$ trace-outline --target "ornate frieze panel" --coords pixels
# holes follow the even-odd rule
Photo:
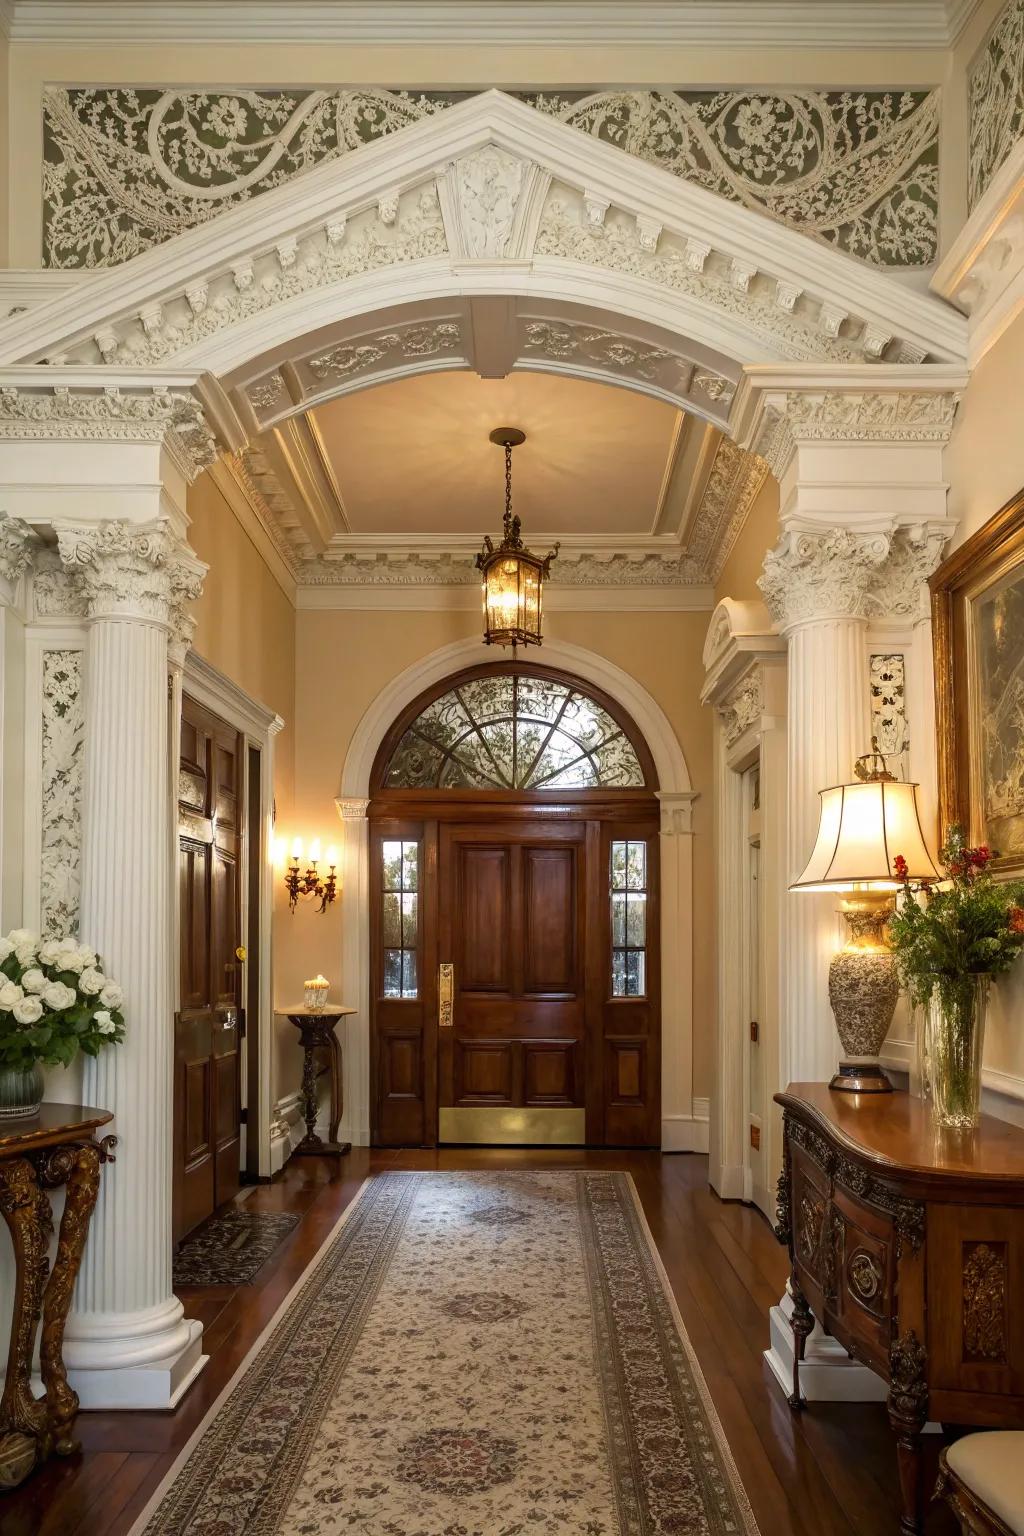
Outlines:
[[[971,68],[969,83],[969,158],[968,185],[969,207],[974,207],[1014,145],[1024,134],[1024,0],[1009,0]]]
[[[116,264],[308,169],[443,110],[459,96],[375,88],[295,91],[271,90],[187,91],[104,86],[75,89],[49,87],[44,96],[44,240],[47,267],[96,267]],[[938,162],[938,95],[933,92],[695,92],[638,90],[521,97],[531,105],[581,131],[878,266],[923,266],[935,259]],[[485,151],[465,167],[464,176],[482,178],[489,195],[510,206],[509,177],[488,172]],[[501,219],[466,231],[469,255],[493,255]],[[653,249],[658,237],[650,230],[643,237]]]
[[[77,933],[79,905],[81,850],[81,798],[84,738],[83,651],[77,647],[43,651],[42,674],[40,900],[40,931],[46,939]]]
[[[182,464],[193,479],[217,457],[216,443],[198,401],[192,395],[161,389],[127,395],[114,387],[100,392],[73,391],[59,385],[47,391],[0,388],[0,440],[91,441],[170,442],[177,447]]]
[[[759,456],[742,450],[730,438],[723,438],[719,444],[697,513],[687,539],[688,552],[697,563],[705,567],[712,581],[717,581],[744,525],[751,508],[763,486],[768,473],[768,466]]]
[[[99,267],[117,264],[317,165],[438,112],[459,97],[379,89],[290,91],[167,91],[112,87],[77,89],[51,88],[44,93],[44,250],[48,267]]]
[[[880,751],[887,757],[902,758],[909,752],[909,734],[906,710],[905,659],[902,653],[872,654],[869,660],[870,718],[872,738],[877,739]]]

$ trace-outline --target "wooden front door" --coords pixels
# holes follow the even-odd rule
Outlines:
[[[240,1104],[241,968],[237,955],[241,942],[240,905],[242,737],[231,727],[185,695],[182,710],[178,798],[180,933],[180,1008],[175,1020],[173,1225],[175,1242],[238,1192],[240,1169]]]
[[[587,1031],[586,964],[586,824],[579,822],[545,822],[538,819],[511,825],[445,825],[440,828],[438,876],[439,988],[452,994],[439,1000],[438,1049],[439,1141],[584,1144]]]

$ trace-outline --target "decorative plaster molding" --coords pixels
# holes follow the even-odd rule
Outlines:
[[[173,540],[165,519],[144,526],[113,520],[94,525],[58,524],[55,528],[61,560],[70,571],[78,575],[85,598],[89,618],[130,618],[167,627],[177,645],[187,644],[189,632],[183,604],[198,597],[206,567]]]
[[[0,361],[145,365],[180,357],[188,365],[220,376],[294,336],[298,311],[308,332],[388,304],[494,292],[502,265],[513,261],[517,290],[578,303],[584,290],[635,288],[628,310],[635,319],[688,335],[733,361],[859,361],[881,331],[894,334],[885,356],[961,357],[967,329],[961,317],[872,268],[656,166],[643,162],[497,91],[486,91],[333,163],[324,163],[261,196],[258,208],[242,204],[183,237],[170,259],[159,249],[144,251],[121,269],[96,273],[85,287],[0,324]],[[549,200],[529,271],[513,256],[461,263],[448,249],[435,183],[438,170],[478,151],[484,141],[547,171],[536,178],[523,233],[530,232],[548,172],[558,180],[557,196]],[[640,249],[636,217],[664,224],[656,254]],[[827,336],[818,322],[822,304],[849,310],[838,337]],[[758,267],[746,293],[733,286],[730,274],[737,256]],[[584,199],[609,203],[603,225],[591,225]],[[780,281],[801,289],[790,309],[781,302]],[[696,232],[710,253],[701,265],[692,259]],[[398,197],[395,224],[382,220],[381,207]],[[598,279],[601,269],[618,274],[609,284]],[[578,274],[565,268],[565,259],[582,264]]]
[[[529,258],[535,226],[529,205],[537,184],[538,167],[493,144],[455,161],[438,187],[448,234],[448,244],[454,259],[477,260]]]
[[[0,577],[12,590],[21,576],[32,564],[33,554],[38,544],[38,538],[30,526],[23,521],[0,511]]]
[[[797,445],[810,442],[929,443],[944,444],[949,438],[961,393],[959,389],[917,390],[911,387],[860,390],[837,378],[829,389],[765,390],[753,439],[754,448],[780,480]]]
[[[63,648],[43,651],[42,674],[40,904],[40,930],[45,939],[77,934],[78,923],[82,834],[81,811],[85,721],[84,717],[83,652],[80,648]]]
[[[757,580],[775,626],[783,632],[802,621],[828,618],[893,619],[919,616],[923,585],[939,562],[950,525],[929,524],[887,532],[857,532],[845,526],[819,531],[785,530],[778,545],[765,558],[763,575]]]
[[[365,820],[370,802],[369,798],[357,797],[338,797],[335,802],[341,819],[345,821],[361,821]]]
[[[670,393],[687,394],[694,370],[691,359],[666,348],[644,344],[615,332],[595,328],[587,324],[563,321],[528,319],[522,323],[522,354],[527,357],[595,364],[649,382],[656,382]],[[730,387],[730,381],[716,375],[724,389]]]
[[[762,714],[762,692],[760,670],[756,668],[746,674],[718,706],[722,718],[725,744],[729,749]]]
[[[111,86],[70,89],[51,85],[44,93],[44,241],[48,267],[114,265],[298,174],[445,109],[460,98],[450,93],[413,94],[379,87],[333,90],[164,90]],[[934,260],[937,235],[938,165],[938,92],[904,91],[580,91],[556,95],[517,94],[531,107],[711,191],[878,266],[923,266]],[[458,160],[446,176],[445,204],[452,214],[453,251],[471,259],[511,255],[531,175],[523,162],[490,145]],[[641,214],[636,234],[643,249],[655,251],[661,226]],[[742,258],[741,288],[756,270]],[[382,222],[393,223],[392,197]]]
[[[65,568],[56,550],[44,549],[37,557],[31,578],[31,612],[34,620],[79,619],[87,617],[87,601],[80,577],[77,573]]]
[[[159,443],[166,439],[177,448],[186,473],[192,480],[217,458],[216,444],[198,400],[191,395],[158,387],[146,393],[124,394],[117,388],[88,392],[57,384],[47,391],[0,387],[0,440],[119,441]]]
[[[932,290],[969,316],[969,362],[973,369],[1024,308],[1024,139],[1019,139],[1008,151],[930,282]]]
[[[906,709],[905,658],[902,653],[872,654],[869,659],[870,714],[872,737],[877,739],[880,751],[887,756],[905,758],[911,748]]]
[[[693,299],[731,320],[738,320],[784,357],[797,361],[855,362],[861,360],[863,351],[856,341],[857,324],[848,325],[843,336],[829,337],[821,331],[816,318],[821,306],[806,295],[789,311],[778,305],[775,279],[759,273],[745,289],[739,289],[730,281],[731,257],[713,250],[699,271],[694,270],[687,257],[685,240],[670,234],[663,235],[656,255],[640,248],[623,213],[611,212],[600,227],[586,223],[582,201],[559,185],[545,208],[535,247],[536,257],[552,257],[637,277]]]
[[[686,543],[687,552],[705,574],[704,578],[716,583],[769,472],[767,463],[757,455],[746,452],[728,438],[722,438],[718,446],[709,476]]]

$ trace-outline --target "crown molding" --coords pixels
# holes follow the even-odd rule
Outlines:
[[[45,0],[0,0],[0,25],[13,41],[30,43],[141,44],[161,42],[300,43],[338,42],[368,45],[432,44],[639,45],[725,46],[764,49],[944,49],[951,45],[980,0],[741,0],[604,0],[474,0],[292,0],[285,6],[276,0]]]
[[[419,611],[480,612],[479,583],[469,585],[378,586],[369,583],[346,586],[299,585],[296,592],[297,611]],[[709,585],[656,585],[641,587],[614,585],[573,588],[547,583],[544,590],[544,612],[711,612],[714,605],[714,589]]]
[[[968,320],[968,361],[972,370],[1024,309],[1024,141],[1018,141],[996,173],[930,281],[930,288],[936,295],[966,313]]]

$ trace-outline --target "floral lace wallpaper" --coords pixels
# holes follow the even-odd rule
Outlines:
[[[376,89],[206,92],[105,87],[50,88],[44,93],[44,265],[53,268],[114,266],[309,168],[442,110],[461,96]],[[644,90],[521,96],[533,107],[662,168],[880,267],[928,266],[936,257],[938,177],[938,92],[697,92]]]
[[[970,74],[969,206],[973,209],[1024,130],[1024,0],[1009,0],[973,65]]]

